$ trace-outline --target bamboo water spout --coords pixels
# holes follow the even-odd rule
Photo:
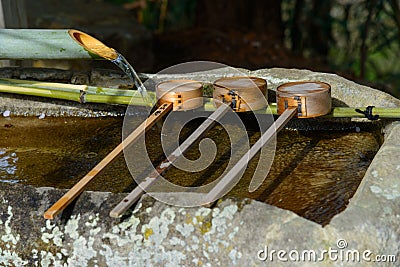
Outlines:
[[[62,29],[0,29],[0,59],[15,59],[19,60],[30,59],[34,60],[41,59],[106,59],[108,60],[116,54],[115,50],[106,46],[96,39],[82,32],[76,30]],[[79,41],[80,39],[84,43],[90,43],[93,45],[85,47]],[[107,49],[101,49],[104,45]]]
[[[67,31],[73,40],[74,40],[80,45],[87,51],[91,53],[99,56],[102,58],[109,60],[116,60],[118,56],[118,54],[115,49],[109,47],[104,44],[95,38],[83,32],[77,30],[71,29]]]
[[[74,40],[86,50],[93,54],[97,55],[108,60],[109,60],[115,64],[122,70],[131,78],[140,94],[141,94],[146,106],[153,106],[154,101],[147,93],[147,91],[134,69],[122,55],[112,48],[108,47],[98,40],[87,34],[77,30],[69,30],[68,32],[72,39]]]
[[[109,60],[119,67],[131,78],[141,95],[147,106],[152,106],[154,101],[147,93],[146,89],[133,68],[123,56],[114,49],[107,46],[95,38],[83,32],[74,29],[64,30],[28,29],[0,29],[0,59],[92,59],[104,59]]]

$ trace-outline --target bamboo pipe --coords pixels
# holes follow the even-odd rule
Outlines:
[[[155,111],[121,143],[112,151],[99,163],[76,184],[63,196],[51,207],[44,213],[44,219],[54,219],[54,217],[68,206],[86,187],[104,168],[114,161],[116,157],[122,153],[123,149],[131,144],[144,134],[146,130],[150,128],[167,113],[172,110],[172,103],[166,103],[162,105]]]
[[[77,30],[71,29],[67,31],[73,40],[74,40],[86,50],[93,54],[94,54],[111,61],[117,59],[118,55],[118,53],[112,48],[108,47],[101,42],[95,38],[83,32]]]
[[[72,29],[0,29],[0,59],[15,59],[19,60],[28,59],[103,59],[112,60],[117,58],[117,52],[113,49],[106,46],[98,40],[83,32]]]
[[[147,93],[145,88],[133,68],[122,55],[112,48],[107,46],[95,38],[83,32],[73,29],[66,30],[10,29],[0,30],[0,59],[106,59],[111,61],[123,70],[133,81],[147,106],[152,106],[153,103]]]
[[[144,102],[146,106],[152,107],[154,103],[147,93],[147,91],[134,69],[122,55],[112,48],[108,47],[98,40],[89,35],[77,30],[68,30],[69,35],[80,45],[86,50],[93,54],[98,55],[105,59],[109,60],[115,64],[126,74],[132,79],[135,85],[142,96]]]
[[[12,29],[4,29],[0,31],[0,59],[106,59],[111,61],[123,70],[133,81],[147,106],[152,106],[153,103],[147,93],[145,88],[134,70],[124,57],[115,50],[107,46],[95,38],[83,32],[73,29],[66,30]]]

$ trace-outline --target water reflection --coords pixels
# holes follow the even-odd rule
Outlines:
[[[43,187],[70,188],[77,182],[116,146],[121,142],[122,118],[96,118],[98,119],[82,118],[47,118],[43,120],[32,118],[15,117],[11,119],[12,127],[0,127],[0,183],[18,183],[32,185],[36,187]],[[124,162],[123,158],[118,158],[115,163],[89,185],[88,190],[97,191],[108,191],[119,192],[132,189],[135,185]],[[119,179],[115,179],[117,174]],[[0,117],[0,126],[2,121]]]
[[[17,153],[10,151],[6,151],[8,150],[4,148],[0,148],[0,182],[7,183],[16,183],[19,181],[17,173],[17,166],[18,158]],[[14,176],[14,179],[10,179],[11,177],[9,176]]]
[[[308,219],[324,225],[328,223],[333,216],[344,210],[350,199],[353,195],[380,145],[379,136],[370,131],[323,131],[307,132],[282,130],[278,136],[274,161],[266,179],[257,191],[249,193],[249,184],[258,161],[257,157],[250,162],[244,176],[228,195],[232,197],[251,198],[285,209],[290,210]],[[73,118],[47,118],[43,120],[28,118],[12,118],[12,128],[0,127],[0,182],[29,184],[37,187],[46,186],[60,188],[70,188],[76,183],[102,159],[121,142],[122,118],[99,118],[95,119]],[[172,167],[164,177],[175,184],[185,186],[201,186],[209,183],[220,176],[228,163],[231,149],[228,135],[221,126],[216,126],[204,137],[214,139],[218,150],[216,158],[209,168],[203,171],[189,173]],[[89,185],[87,190],[94,191],[129,192],[136,187],[122,154],[97,177]],[[160,142],[161,128],[153,127],[146,133],[146,146],[147,152],[155,165],[159,164],[164,158]],[[181,131],[182,138],[189,135],[200,121],[195,121]],[[188,159],[196,160],[199,156],[198,145],[185,154]],[[254,144],[260,138],[260,132],[248,131],[250,143]],[[141,157],[144,152],[140,150],[133,150],[134,156]]]

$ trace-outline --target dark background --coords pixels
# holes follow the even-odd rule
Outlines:
[[[124,55],[139,72],[156,72],[177,63],[198,60],[206,60],[224,63],[232,66],[253,69],[278,67],[295,68],[304,68],[316,71],[332,72],[361,83],[366,84],[400,97],[400,66],[398,62],[400,34],[400,2],[396,0],[379,1],[347,0],[330,1],[326,0],[197,0],[72,0],[68,1],[39,0],[26,2],[29,28],[78,28],[98,38],[108,45],[115,48]],[[65,68],[85,68],[85,65],[77,65],[59,66]],[[39,67],[49,63],[35,63]],[[111,66],[103,64],[106,68]]]

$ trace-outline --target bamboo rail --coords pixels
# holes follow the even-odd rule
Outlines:
[[[0,78],[0,92],[35,96],[53,98],[67,100],[84,103],[95,103],[114,104],[146,106],[146,105],[140,92],[136,90],[116,89],[82,85],[77,85],[58,83],[52,83],[10,79]],[[147,93],[151,99],[155,99],[155,92],[147,92]]]
[[[113,104],[147,106],[143,99],[141,94],[136,90],[116,89],[82,85],[76,85],[60,83],[30,81],[24,80],[0,78],[0,92],[5,93],[10,93],[28,95],[68,100],[79,102]],[[334,107],[329,114],[319,117],[320,118],[364,118],[364,115],[356,111],[356,109],[364,110],[366,107]],[[396,119],[400,119],[400,107],[396,108],[373,107],[373,115],[379,115],[379,118]],[[269,109],[255,111],[258,113],[277,114],[275,103],[269,103]],[[216,108],[211,100],[205,102],[204,111],[215,111]],[[148,91],[148,95],[154,100],[156,97],[154,92]]]

